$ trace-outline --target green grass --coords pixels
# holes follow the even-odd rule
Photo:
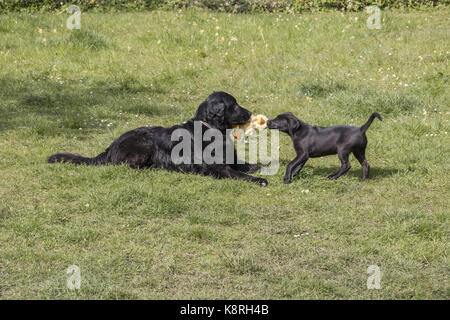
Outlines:
[[[366,28],[367,13],[324,13],[297,15],[233,15],[194,10],[189,11],[106,14],[86,13],[81,16],[82,30],[72,32],[65,27],[66,14],[0,14],[0,297],[4,299],[43,298],[169,299],[188,298],[307,299],[449,299],[449,233],[449,124],[448,9],[414,12],[384,11],[381,31]],[[370,181],[360,182],[361,168],[352,156],[350,172],[335,182],[325,178],[340,166],[336,156],[310,160],[290,185],[282,184],[285,167],[295,154],[288,136],[280,135],[280,172],[267,178],[270,185],[265,188],[244,182],[153,170],[133,170],[125,166],[94,167],[46,164],[46,157],[55,152],[74,152],[89,156],[98,155],[116,137],[128,130],[145,125],[172,125],[190,118],[201,101],[215,89],[231,92],[246,109],[272,117],[289,110],[308,123],[325,126],[337,124],[362,125],[373,111],[381,112],[384,122],[375,121],[368,132],[367,158],[372,168]],[[66,288],[66,268],[73,263],[81,268],[82,290],[71,291]],[[375,263],[382,270],[381,290],[368,290],[366,269]]]

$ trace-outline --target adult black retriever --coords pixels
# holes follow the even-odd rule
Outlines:
[[[344,174],[350,169],[349,154],[353,153],[360,163],[362,167],[363,175],[362,180],[369,178],[369,165],[365,157],[365,151],[367,144],[366,132],[375,118],[382,120],[381,114],[374,112],[370,117],[366,123],[360,127],[342,125],[327,127],[313,126],[306,123],[297,118],[290,112],[279,114],[275,119],[268,120],[267,125],[268,129],[277,129],[287,134],[291,137],[296,153],[296,157],[288,164],[284,179],[284,183],[288,184],[297,173],[301,170],[308,159],[311,158],[337,154],[341,162],[341,168],[335,173],[327,177],[332,180],[337,179]]]
[[[94,158],[90,158],[68,153],[59,153],[51,155],[48,159],[48,163],[63,162],[70,162],[76,164],[96,165],[117,164],[127,163],[131,168],[162,168],[168,170],[212,176],[216,178],[230,178],[246,180],[264,186],[268,184],[266,179],[251,176],[245,172],[253,173],[261,168],[256,165],[246,163],[242,161],[238,162],[234,146],[231,147],[233,154],[227,156],[228,147],[233,143],[226,129],[231,129],[233,124],[243,124],[250,118],[251,112],[241,107],[233,96],[224,92],[213,92],[205,101],[200,104],[193,118],[181,124],[166,128],[157,126],[143,127],[126,132],[118,138],[103,152]],[[215,129],[219,131],[222,140],[223,150],[221,158],[213,163],[203,160],[203,150],[212,142],[203,141],[203,134],[210,129]],[[172,150],[182,139],[173,142],[172,133],[178,129],[184,129],[190,140],[190,155],[182,154],[187,160],[180,163],[179,159],[173,159]],[[200,135],[194,135],[194,126],[200,129]]]

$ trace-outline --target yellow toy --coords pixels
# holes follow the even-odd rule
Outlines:
[[[252,116],[245,124],[241,125],[233,125],[233,129],[243,129],[245,135],[249,136],[250,135],[254,135],[256,131],[256,129],[261,130],[267,128],[267,123],[268,119],[265,115],[259,114],[255,116]],[[232,133],[236,140],[241,138],[241,134],[242,133],[237,130],[232,130],[234,131]]]

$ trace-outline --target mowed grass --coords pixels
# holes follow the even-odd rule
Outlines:
[[[4,299],[195,299],[199,298],[216,299],[449,299],[449,142],[449,9],[437,11],[383,11],[382,30],[367,29],[367,13],[324,13],[297,15],[235,15],[195,10],[188,11],[103,14],[82,13],[80,31],[66,29],[67,14],[0,14],[0,297]],[[350,172],[334,182],[325,178],[340,166],[337,155],[309,161],[290,186],[282,184],[285,167],[295,154],[288,136],[280,134],[280,172],[267,178],[270,186],[264,188],[250,183],[154,170],[133,170],[125,166],[92,167],[45,163],[48,155],[57,152],[72,152],[93,157],[104,150],[112,140],[128,130],[145,125],[172,125],[191,118],[199,104],[214,90],[228,91],[247,109],[272,117],[289,110],[308,123],[325,126],[340,124],[362,125],[375,110],[383,115],[383,122],[375,120],[368,132],[367,158],[372,168],[370,181],[361,182],[361,167],[352,155]],[[72,291],[66,287],[68,265],[81,267],[81,289]],[[368,266],[377,264],[382,274],[380,290],[367,290]]]

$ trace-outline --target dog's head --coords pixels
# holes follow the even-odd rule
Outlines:
[[[270,129],[277,129],[283,132],[287,133],[292,136],[295,131],[298,130],[301,125],[301,121],[290,112],[286,112],[286,113],[279,114],[276,118],[268,120],[267,123],[267,127]]]
[[[194,116],[194,120],[204,121],[216,128],[220,130],[231,129],[232,125],[245,123],[251,117],[251,112],[240,106],[234,97],[227,93],[223,92],[213,92],[205,101],[200,104]]]

